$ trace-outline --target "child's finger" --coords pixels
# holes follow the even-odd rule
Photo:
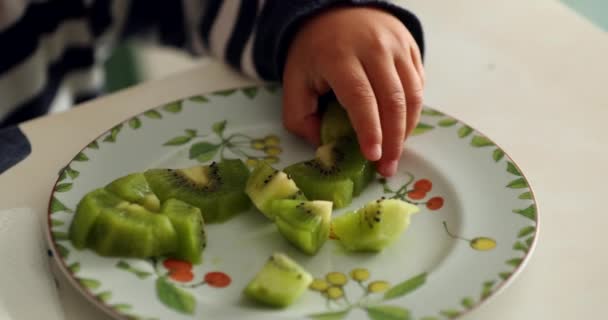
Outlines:
[[[423,97],[423,89],[422,82],[414,64],[409,55],[398,57],[395,62],[395,63],[403,85],[406,98],[407,111],[406,130],[405,138],[409,137],[415,128],[419,119],[422,107]]]
[[[330,86],[333,90],[338,100],[346,109],[358,139],[363,155],[370,161],[376,161],[380,159],[382,155],[382,134],[377,103],[373,90],[362,65],[355,57],[336,63],[330,67],[326,68],[325,77]]]
[[[318,145],[320,142],[320,120],[317,114],[317,95],[312,89],[308,87],[304,77],[297,71],[291,72],[288,68],[285,73],[283,84],[284,91],[283,98],[283,111],[282,113],[283,123],[286,129],[303,138],[313,145]]]
[[[382,132],[382,157],[378,165],[378,171],[384,176],[392,176],[396,172],[399,159],[403,149],[403,142],[405,137],[406,125],[406,98],[402,84],[394,62],[393,57],[387,55],[385,58],[377,57],[374,59],[369,59],[364,63],[366,71],[372,85],[379,106],[379,110]]]

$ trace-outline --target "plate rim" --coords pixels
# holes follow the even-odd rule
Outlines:
[[[112,129],[118,126],[127,124],[132,119],[143,116],[147,112],[160,109],[169,104],[186,101],[196,97],[221,94],[223,92],[254,88],[272,87],[277,90],[282,90],[282,86],[266,83],[261,84],[233,86],[223,89],[204,92],[187,96],[172,100],[166,103],[154,106],[132,115],[117,123],[102,132],[83,146],[60,170],[50,192],[47,206],[45,232],[46,244],[52,253],[52,257],[63,277],[82,295],[97,308],[101,310],[114,319],[130,319],[131,315],[118,311],[99,299],[88,289],[76,280],[75,276],[69,269],[64,259],[57,248],[57,244],[52,232],[52,204],[56,192],[55,188],[59,184],[63,170],[72,164],[76,156],[84,151],[91,143],[99,140],[105,135],[111,133]],[[499,295],[512,284],[527,266],[535,252],[538,244],[541,227],[540,209],[534,188],[529,179],[511,155],[499,144],[495,140],[461,119],[424,103],[422,110],[427,109],[438,112],[455,120],[459,123],[467,126],[491,142],[509,158],[524,180],[530,192],[532,204],[536,212],[534,219],[534,235],[528,249],[519,265],[493,289],[491,293],[454,317],[449,319],[459,319],[469,314]]]

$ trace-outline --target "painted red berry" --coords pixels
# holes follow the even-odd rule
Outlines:
[[[179,269],[175,269],[170,272],[169,277],[174,280],[180,282],[189,282],[193,280],[194,276],[194,274],[189,270]]]
[[[179,271],[177,270],[191,271],[193,265],[189,262],[175,259],[167,259],[163,261],[163,264],[165,268],[171,271]]]
[[[408,197],[414,200],[419,200],[424,198],[425,196],[426,198],[426,192],[419,190],[415,190],[408,192]]]
[[[429,200],[426,204],[427,208],[431,210],[436,210],[441,209],[444,203],[444,199],[441,197],[434,197],[430,199]]]
[[[210,272],[205,275],[204,280],[207,284],[213,287],[221,288],[226,287],[231,283],[231,278],[226,274],[222,272]]]
[[[427,192],[431,191],[432,187],[432,183],[430,180],[426,179],[419,179],[414,185],[414,189],[417,190],[425,192]]]

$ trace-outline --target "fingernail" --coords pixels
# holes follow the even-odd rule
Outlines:
[[[392,176],[396,173],[398,165],[398,161],[394,160],[385,165],[385,175],[388,176]]]
[[[369,149],[368,153],[368,157],[370,161],[376,161],[380,159],[382,155],[382,148],[380,144],[375,144]]]

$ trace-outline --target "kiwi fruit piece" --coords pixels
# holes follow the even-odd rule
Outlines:
[[[246,184],[245,191],[259,211],[271,220],[274,220],[274,214],[269,205],[275,200],[286,199],[291,199],[306,200],[305,196],[292,179],[285,173],[274,168],[265,162],[261,160],[253,170]]]
[[[301,162],[286,167],[283,171],[289,174],[308,199],[332,201],[335,208],[341,208],[351,204],[352,198],[359,195],[374,177],[375,169],[373,164],[365,159],[361,153],[355,137],[343,137],[338,140],[321,146],[317,149],[315,159]]]
[[[249,170],[240,159],[229,159],[218,163],[214,162],[208,165],[203,165],[180,169],[151,169],[144,172],[145,177],[154,192],[162,202],[172,198],[183,201],[200,209],[206,223],[224,222],[236,214],[250,208],[251,202],[244,189],[249,176]]]
[[[265,264],[248,284],[244,290],[244,294],[248,297],[257,302],[270,307],[283,308],[293,304],[307,289],[312,282],[313,278],[311,274],[284,253],[274,252],[270,257]]]
[[[131,203],[122,203],[114,208],[107,208],[102,210],[96,220],[87,240],[87,246],[103,256],[144,258],[161,256],[170,254],[177,250],[177,234],[168,216],[152,212],[140,205]]]
[[[162,204],[161,214],[168,217],[175,230],[177,239],[176,249],[171,255],[171,257],[190,262],[194,264],[199,264],[202,259],[202,252],[206,246],[206,236],[204,228],[204,221],[200,209],[180,200],[174,199],[169,199]]]
[[[329,234],[332,209],[333,203],[328,201],[276,200],[272,202],[272,209],[275,213],[275,223],[279,232],[293,245],[306,254],[313,255],[320,249],[328,238]]]
[[[331,101],[327,106],[326,110],[323,114],[321,124],[321,143],[324,144],[330,143],[346,136],[355,136],[354,130],[351,124],[346,110],[336,101]]]
[[[120,205],[128,204],[128,202],[107,191],[105,188],[99,188],[87,193],[80,201],[77,206],[75,215],[69,228],[68,235],[74,247],[78,249],[82,249],[86,247],[89,234],[97,219],[103,209],[114,208]]]
[[[357,211],[352,211],[332,219],[331,226],[333,234],[347,251],[364,251],[377,252],[381,251],[399,238],[406,230],[410,223],[410,216],[419,211],[418,207],[398,199],[380,199],[368,203]]]
[[[160,211],[160,202],[157,196],[152,191],[143,174],[144,173],[133,173],[119,178],[113,181],[106,186],[106,189],[121,198],[127,201],[137,203],[152,211]]]

